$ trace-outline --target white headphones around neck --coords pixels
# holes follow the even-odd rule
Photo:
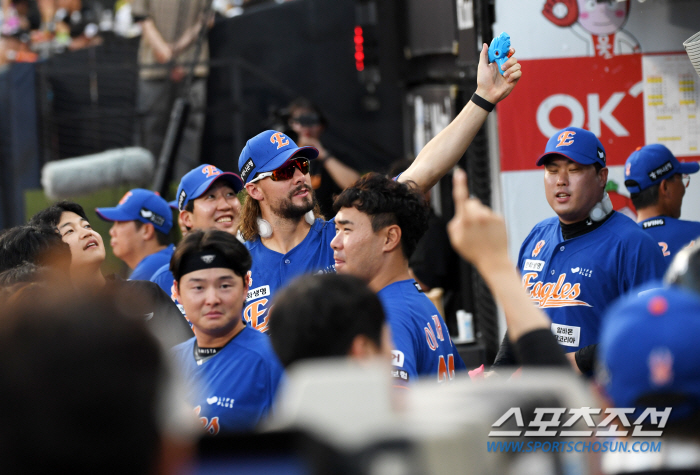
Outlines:
[[[604,192],[604,195],[601,201],[597,203],[592,209],[589,216],[592,220],[597,222],[602,220],[608,216],[613,210],[613,205],[611,201],[607,192]]]
[[[272,234],[273,231],[270,223],[262,218],[263,217],[258,217],[257,220],[258,231],[258,235],[262,238],[269,238]],[[309,210],[304,216],[305,220],[308,224],[312,226],[316,220],[313,210]]]

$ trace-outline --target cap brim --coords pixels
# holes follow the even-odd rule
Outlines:
[[[218,175],[217,175],[210,180],[205,182],[196,189],[192,196],[187,201],[191,201],[200,197],[216,182],[222,180],[230,184],[236,193],[240,192],[243,188],[243,183],[241,179],[237,174],[230,172],[224,172]]]
[[[173,200],[173,201],[168,202],[169,207],[173,209],[174,210],[179,211],[178,206],[177,200]]]
[[[138,218],[127,216],[125,212],[121,209],[116,207],[112,208],[96,208],[96,214],[103,220],[112,222],[119,221],[130,221],[138,219]]]
[[[680,165],[679,169],[679,173],[688,174],[692,174],[697,173],[700,169],[700,163],[696,162],[681,162]]]
[[[596,160],[573,155],[559,152],[548,152],[539,157],[536,163],[536,166],[541,166],[548,157],[553,156],[560,156],[571,160],[582,165],[590,165],[601,162]]]

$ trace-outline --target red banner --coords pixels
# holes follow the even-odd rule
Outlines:
[[[644,114],[643,107],[642,54],[618,55],[608,59],[589,57],[531,60],[521,60],[523,76],[512,94],[498,106],[498,117],[501,166],[503,171],[536,169],[536,160],[543,153],[548,139],[559,129],[570,126],[585,128],[595,133],[605,148],[609,165],[623,165],[630,153],[644,144]]]

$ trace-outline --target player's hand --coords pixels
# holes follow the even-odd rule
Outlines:
[[[466,172],[456,168],[453,178],[453,196],[455,207],[455,214],[453,218],[448,224],[448,232],[451,243],[456,252],[466,260],[475,265],[482,272],[485,268],[494,269],[498,266],[504,266],[504,268],[512,268],[507,255],[507,237],[504,219],[497,215],[489,208],[485,206],[477,199],[469,197]]]
[[[522,75],[521,66],[513,55],[515,51],[512,47],[509,51],[511,56],[502,66],[504,73],[502,76],[498,71],[498,64],[495,62],[489,64],[488,55],[488,45],[484,43],[480,55],[477,76],[477,94],[488,101],[495,104],[509,95]]]

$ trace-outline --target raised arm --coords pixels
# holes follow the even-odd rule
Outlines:
[[[517,341],[523,334],[539,329],[549,329],[551,323],[548,317],[533,304],[523,288],[515,267],[507,256],[507,236],[504,219],[494,213],[477,199],[468,197],[466,174],[461,170],[455,170],[453,191],[455,204],[455,215],[448,225],[448,230],[451,243],[456,252],[474,265],[486,282],[498,303],[503,307],[507,320],[509,334],[512,341]]]
[[[399,177],[399,181],[413,181],[425,192],[434,186],[437,181],[453,168],[462,156],[485,121],[488,115],[487,111],[470,100],[454,120],[425,146],[408,169]],[[521,76],[521,68],[514,55],[503,64],[504,75],[499,74],[497,63],[488,63],[488,45],[483,44],[478,67],[476,94],[486,101],[495,104],[507,97],[513,89]]]

